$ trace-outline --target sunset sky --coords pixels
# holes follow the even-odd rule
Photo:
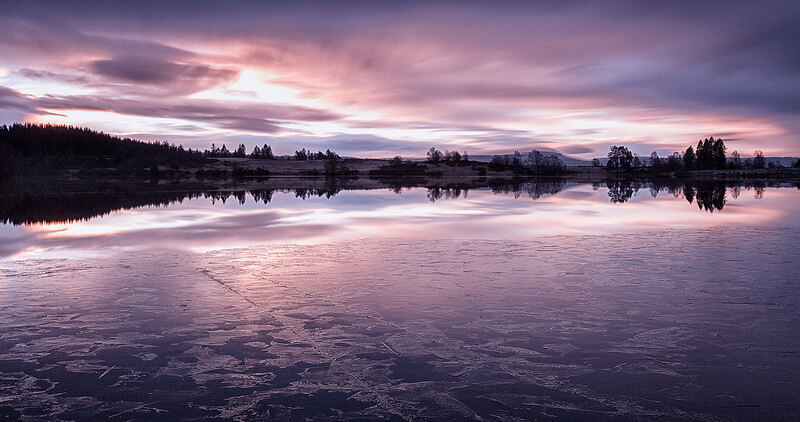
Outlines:
[[[554,150],[580,158],[603,156],[611,144],[623,144],[644,155],[653,150],[666,154],[711,135],[725,138],[729,148],[748,156],[757,148],[769,155],[800,155],[800,1],[770,2],[697,1],[399,2],[223,2],[177,1],[29,2],[0,0],[0,124],[18,121],[68,123],[147,140],[165,140],[191,147],[207,148],[211,144],[271,144],[278,154],[301,148],[333,149],[342,154],[366,157],[423,156],[428,147],[465,150],[472,154],[491,154],[536,148]]]

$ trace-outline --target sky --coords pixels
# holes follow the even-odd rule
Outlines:
[[[270,144],[277,153],[292,153],[296,148],[331,149],[344,155],[367,157],[422,157],[430,146],[482,155],[534,149],[554,150],[580,158],[604,156],[610,145],[626,145],[641,155],[679,151],[707,136],[723,137],[731,151],[748,156],[757,148],[772,156],[800,155],[800,3],[796,1],[508,1],[462,2],[298,1],[146,1],[0,1],[0,123],[31,122],[74,124],[138,139],[171,142],[194,148],[208,148],[212,142],[229,146]]]

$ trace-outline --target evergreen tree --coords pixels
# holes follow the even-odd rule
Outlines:
[[[726,154],[726,145],[725,147],[724,142],[720,137],[713,142],[711,150],[712,166],[716,169],[725,169],[727,161]]]
[[[275,159],[272,149],[270,145],[264,144],[264,145],[261,151],[262,155],[262,158],[267,159],[271,159],[269,160]]]
[[[233,155],[235,157],[243,158],[246,157],[246,147],[244,144],[240,144],[237,148]]]
[[[686,169],[691,169],[695,168],[696,162],[696,156],[693,149],[690,145],[685,151],[683,155],[683,164]]]

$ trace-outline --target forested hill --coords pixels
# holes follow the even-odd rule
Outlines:
[[[86,128],[61,125],[39,124],[14,124],[0,126],[0,156],[13,160],[42,157],[57,157],[64,159],[85,160],[89,158],[95,159],[100,158],[118,163],[135,163],[146,165],[198,163],[202,161],[203,157],[200,151],[189,150],[165,142],[159,143],[150,143],[127,138],[122,138]]]

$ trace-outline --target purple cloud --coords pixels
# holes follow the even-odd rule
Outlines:
[[[111,82],[125,84],[137,88],[142,86],[155,87],[173,94],[189,94],[232,83],[240,76],[237,69],[216,67],[195,63],[177,63],[166,60],[147,57],[126,56],[113,59],[93,61],[89,63],[90,71]]]
[[[628,143],[669,151],[716,132],[732,132],[745,149],[755,145],[787,154],[800,152],[793,134],[800,130],[800,56],[792,53],[799,35],[800,3],[791,1],[739,2],[681,0],[657,4],[622,0],[608,2],[578,1],[550,2],[405,2],[401,3],[267,2],[140,2],[135,5],[80,1],[63,4],[20,2],[7,5],[0,21],[0,66],[23,78],[59,82],[66,86],[35,99],[22,95],[24,84],[8,85],[21,95],[1,97],[0,108],[20,110],[101,110],[153,118],[164,117],[208,123],[225,130],[278,134],[290,123],[336,121],[356,135],[373,132],[375,145],[395,148],[400,153],[408,149],[381,143],[387,132],[409,134],[406,145],[416,146],[420,132],[444,145],[457,144],[486,151],[548,144],[576,154],[602,153],[609,143]],[[316,106],[302,107],[256,97],[201,101],[189,96],[198,92],[228,87],[245,71],[258,73],[275,85],[296,90],[299,97]],[[74,96],[73,88],[93,89],[92,95]],[[322,140],[332,134],[309,131]]]

